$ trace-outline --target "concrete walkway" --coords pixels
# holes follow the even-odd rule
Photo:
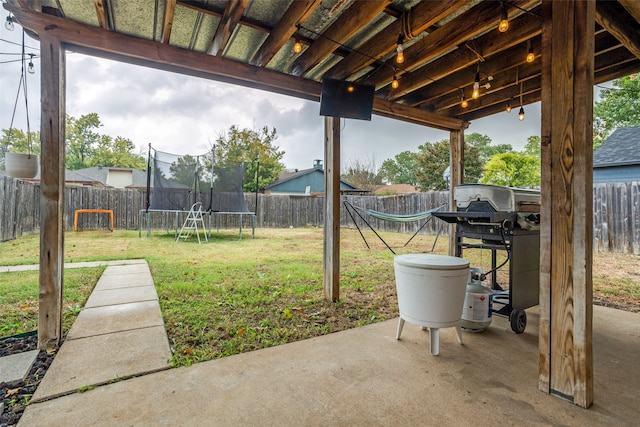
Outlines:
[[[154,284],[147,264],[143,261],[133,264],[107,267],[96,285],[83,310],[78,316],[47,373],[35,392],[32,401],[38,402],[104,384],[169,368],[171,354]]]
[[[528,310],[528,324],[524,335],[513,334],[506,318],[495,317],[492,325],[482,333],[464,333],[464,345],[458,345],[452,328],[441,330],[440,355],[434,358],[429,351],[429,333],[407,322],[400,341],[395,339],[397,319],[312,339],[146,375],[141,372],[166,368],[168,346],[162,329],[147,301],[100,306],[91,295],[90,306],[81,314],[37,391],[33,403],[27,408],[18,426],[158,426],[260,425],[465,426],[515,425],[520,426],[636,426],[640,415],[638,400],[640,379],[640,315],[602,307],[594,307],[595,404],[589,411],[537,390],[538,342],[538,317],[536,309]],[[105,292],[121,284],[120,291],[138,286],[146,271],[132,278],[122,266],[93,293]],[[107,383],[114,378],[133,376],[128,379],[107,384],[82,393],[71,392],[85,385]],[[101,298],[113,301],[119,296],[104,294]],[[130,353],[124,362],[124,353],[110,352],[116,349]],[[131,304],[138,304],[138,310],[124,309]],[[132,369],[136,361],[145,365]],[[129,326],[125,326],[124,317],[130,320]]]
[[[113,261],[102,261],[82,262],[64,263],[64,269],[75,268],[84,268],[102,266],[132,265],[147,263],[143,260],[117,260]],[[33,264],[29,265],[3,266],[0,266],[0,273],[24,271],[32,271],[39,270],[39,264]]]

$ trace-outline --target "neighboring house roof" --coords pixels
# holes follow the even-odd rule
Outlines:
[[[146,188],[147,182],[147,172],[131,168],[109,167],[97,167],[93,167],[75,170],[65,170],[65,182],[87,185],[110,187],[108,183],[108,177],[109,171],[131,171],[132,183],[125,188]],[[41,178],[39,170],[34,178],[25,179],[25,181],[34,182],[39,182]]]
[[[594,168],[629,165],[640,165],[640,126],[635,127],[621,128],[614,131],[595,151],[593,155],[593,162]]]
[[[295,184],[298,181],[307,183],[311,183],[310,177],[311,179],[315,173],[316,174],[324,178],[324,171],[322,167],[314,166],[313,168],[280,174],[277,180],[264,188],[264,190],[268,190],[273,191],[274,189],[288,187],[289,191],[292,187],[290,186]],[[340,180],[340,187],[341,191],[364,191],[357,187],[343,180]],[[322,189],[312,188],[312,192],[324,192],[324,183]],[[298,192],[304,193],[305,188],[299,188]]]
[[[80,175],[102,183],[107,186],[109,171],[131,171],[132,175],[132,183],[126,187],[137,187],[146,188],[147,182],[147,172],[132,168],[112,167],[107,167],[98,166],[76,170],[74,172]]]

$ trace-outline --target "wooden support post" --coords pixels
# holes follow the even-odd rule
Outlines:
[[[43,349],[60,344],[62,323],[64,228],[63,224],[64,214],[65,150],[65,55],[63,43],[59,39],[48,37],[46,33],[40,33],[41,71],[41,198],[40,207],[41,213],[40,244],[39,298],[38,348]]]
[[[587,409],[593,402],[592,311],[592,247],[593,201],[592,148],[594,28],[595,1],[571,0],[559,1],[543,0],[542,108],[542,177],[541,270],[540,293],[541,313],[539,335],[539,389],[565,399]]]
[[[456,205],[454,197],[454,188],[458,185],[464,182],[464,130],[452,130],[450,133],[450,184],[449,207],[449,211],[453,211],[456,210]],[[451,224],[449,227],[449,255],[454,257],[456,244],[455,233],[455,224]]]
[[[325,142],[325,170],[324,174],[325,184],[324,213],[324,295],[330,301],[335,302],[339,300],[340,254],[340,117],[326,117],[324,122]]]

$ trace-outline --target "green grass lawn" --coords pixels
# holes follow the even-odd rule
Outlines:
[[[255,238],[238,239],[237,230],[225,230],[213,234],[211,241],[200,245],[194,240],[175,242],[172,235],[157,230],[148,238],[140,238],[137,231],[97,231],[69,232],[65,234],[65,262],[126,259],[147,259],[159,297],[166,328],[174,354],[174,364],[179,366],[299,340],[394,318],[398,315],[393,268],[393,254],[369,232],[365,234],[372,249],[367,249],[357,230],[341,229],[340,302],[326,302],[323,292],[323,229],[310,227],[297,229],[257,229]],[[0,274],[0,323],[3,327],[0,337],[35,329],[37,321],[38,272]],[[65,327],[69,326],[89,295],[103,269],[66,269],[65,274]],[[608,279],[596,273],[600,255],[594,256],[594,283],[606,290],[602,294],[609,302],[622,295],[637,308],[640,300],[640,277],[631,273]],[[38,262],[39,235],[24,237],[0,244],[0,265],[34,264]],[[381,234],[399,254],[431,251],[435,235],[417,236],[407,247],[401,247],[409,236],[397,233]],[[489,251],[471,251],[465,254],[474,266],[490,270]],[[604,253],[635,271],[640,271],[640,257]],[[445,236],[438,240],[435,253],[446,254],[448,241]],[[603,265],[611,265],[611,259],[603,258]]]

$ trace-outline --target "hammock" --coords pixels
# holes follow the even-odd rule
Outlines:
[[[416,221],[423,220],[431,216],[431,213],[440,209],[442,207],[438,207],[427,211],[414,214],[401,215],[393,214],[360,208],[352,205],[349,206],[355,209],[365,212],[370,216],[377,219],[390,222],[404,223],[408,222],[412,222]]]
[[[427,219],[402,247],[407,246],[412,240],[432,218],[432,213],[447,205],[440,206],[430,210],[414,214],[401,215],[393,214],[366,209],[354,206],[345,199],[343,203],[347,212],[353,221],[368,249],[370,249],[368,243],[356,221],[352,213],[352,211],[356,213],[369,228],[391,252],[395,255],[395,252],[360,213],[360,211],[374,218],[381,220],[390,222],[403,223],[412,222]],[[438,235],[436,237],[433,247],[435,247]]]

